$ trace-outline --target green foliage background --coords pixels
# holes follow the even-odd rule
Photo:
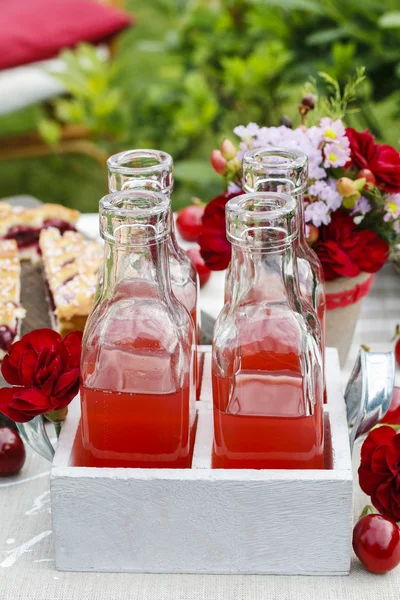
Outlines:
[[[304,82],[319,71],[326,71],[342,84],[357,66],[366,65],[368,79],[362,88],[359,100],[360,112],[349,115],[348,124],[361,128],[368,127],[380,140],[398,147],[400,136],[400,13],[398,0],[252,0],[154,0],[150,2],[127,0],[126,8],[137,16],[137,25],[121,35],[117,59],[112,67],[95,65],[86,72],[78,69],[71,55],[69,88],[73,92],[70,100],[60,99],[55,104],[56,113],[63,122],[85,124],[90,127],[99,146],[108,153],[131,147],[157,147],[172,153],[175,159],[177,185],[173,200],[175,208],[187,203],[193,194],[208,200],[220,190],[219,178],[212,173],[208,159],[211,149],[217,146],[224,136],[232,136],[232,127],[252,121],[267,125],[277,125],[284,114],[296,120],[296,106],[300,99]],[[7,161],[0,162],[0,196],[29,192],[46,201],[56,201],[87,211],[96,211],[98,198],[106,192],[106,174],[96,162],[79,155],[63,156]],[[37,128],[49,142],[57,140],[57,128],[45,118],[39,106],[0,119],[0,135]]]

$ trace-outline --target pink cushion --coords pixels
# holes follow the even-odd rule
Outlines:
[[[74,46],[80,42],[98,43],[130,25],[132,21],[131,16],[124,12],[110,7],[93,0],[0,0],[0,70],[55,57],[64,48]]]

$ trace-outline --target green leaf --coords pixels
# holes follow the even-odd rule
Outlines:
[[[400,28],[400,11],[395,11],[393,12],[389,12],[382,15],[378,21],[379,26],[382,28]]]
[[[288,11],[297,10],[301,10],[316,14],[323,14],[324,10],[321,2],[317,0],[256,0],[252,0],[254,4],[264,4],[268,3],[269,6],[276,6]]]
[[[59,120],[65,123],[81,123],[84,121],[85,115],[84,107],[82,105],[78,100],[73,99],[69,100],[62,98],[55,100],[54,105],[56,113]]]
[[[40,135],[45,142],[50,145],[56,145],[60,141],[61,135],[61,127],[56,121],[45,118],[41,118],[38,123],[38,131]]]
[[[348,37],[349,35],[345,28],[341,27],[337,27],[335,28],[327,29],[315,32],[306,37],[306,43],[310,46],[330,43],[340,39],[344,37]]]
[[[193,160],[183,160],[175,163],[174,172],[176,179],[181,182],[196,182],[204,179],[210,181],[214,181],[219,182],[221,178],[212,169],[209,161]]]

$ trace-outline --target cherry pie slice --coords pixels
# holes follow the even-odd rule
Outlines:
[[[39,243],[48,293],[50,312],[53,328],[58,331],[63,337],[72,331],[78,330],[83,331],[87,318],[92,309],[98,280],[98,272],[103,259],[102,245],[96,241],[86,240],[79,232],[67,231],[63,234],[56,228],[42,229],[40,236]]]
[[[17,244],[15,240],[0,240],[0,361],[9,350],[12,344],[19,338],[21,323],[25,315],[25,311],[20,304],[20,264]]]
[[[54,227],[63,232],[69,230],[75,231],[75,224],[79,217],[79,212],[57,204],[43,204],[37,207],[28,209],[21,206],[13,206],[4,202],[0,202],[0,239],[8,239],[17,241],[20,257],[22,260],[27,259],[37,263],[38,259],[38,245],[40,233],[43,229],[50,227]]]

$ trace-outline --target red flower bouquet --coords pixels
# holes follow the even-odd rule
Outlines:
[[[225,206],[229,199],[236,196],[238,193],[224,193],[211,201],[205,208],[202,220],[203,226],[203,230],[198,240],[201,250],[201,254],[207,266],[212,270],[223,270],[228,267],[231,257],[231,246],[226,237],[225,230]]]
[[[391,426],[382,426],[370,432],[363,444],[361,454],[361,463],[358,471],[360,487],[365,493],[369,495],[374,506],[381,514],[395,521],[400,521],[400,436]]]
[[[1,370],[6,381],[13,386],[0,389],[0,411],[13,420],[22,423],[29,421],[38,415],[64,409],[76,395],[79,389],[80,363],[82,333],[78,332],[71,333],[63,340],[60,334],[49,329],[39,329],[24,335],[21,340],[13,344],[9,353],[3,360]]]
[[[389,248],[387,243],[374,232],[369,230],[358,230],[352,218],[343,211],[336,211],[332,215],[330,224],[321,227],[319,240],[316,245],[316,250],[324,269],[325,279],[329,281],[340,277],[355,277],[362,271],[373,273],[384,265],[388,257]]]
[[[219,150],[212,153],[211,163],[215,171],[223,175],[229,194],[223,194],[211,202],[204,213],[203,232],[199,241],[203,258],[210,269],[217,270],[225,268],[230,260],[229,243],[226,239],[223,207],[229,197],[241,192],[241,158],[248,149],[264,147],[282,147],[299,149],[307,154],[309,161],[309,176],[306,193],[304,213],[308,240],[320,258],[327,282],[342,277],[352,278],[363,272],[375,273],[383,266],[390,253],[400,242],[400,154],[396,149],[386,145],[376,143],[374,136],[368,131],[358,132],[352,128],[346,128],[343,121],[346,103],[343,99],[318,102],[315,96],[306,95],[299,108],[302,123],[293,130],[287,120],[279,127],[259,127],[256,123],[235,127],[234,132],[240,139],[240,148],[237,152],[229,140],[223,141]],[[313,111],[318,114],[320,104],[329,115],[316,117],[312,126],[305,126]],[[352,83],[353,87],[363,79],[363,73],[359,71]]]

